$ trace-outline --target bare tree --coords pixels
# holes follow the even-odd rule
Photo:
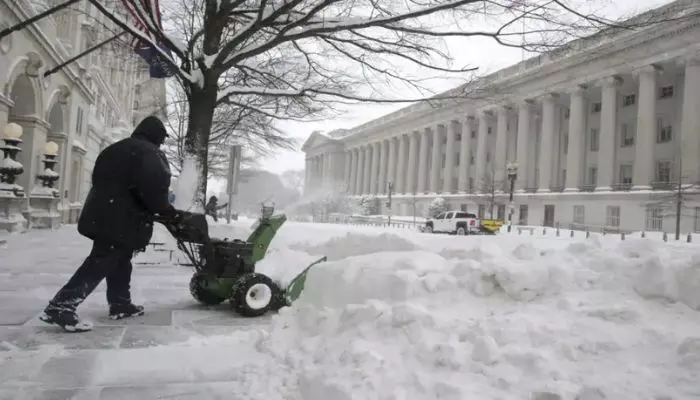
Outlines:
[[[222,104],[215,110],[215,114],[207,144],[208,149],[207,168],[208,178],[225,177],[228,170],[230,147],[235,144],[241,144],[245,150],[240,167],[244,169],[257,167],[260,158],[267,156],[276,149],[284,148],[291,149],[296,143],[293,139],[288,137],[275,126],[269,117],[255,112],[249,108],[226,104]],[[170,97],[162,112],[165,116],[165,122],[169,135],[164,148],[173,169],[177,173],[181,172],[186,156],[186,134],[190,111],[186,95],[179,85],[170,85],[169,90]]]
[[[497,204],[496,195],[497,190],[502,189],[502,183],[496,182],[495,177],[495,170],[491,170],[484,173],[479,182],[479,193],[487,195],[487,205],[490,219],[493,219],[493,211]]]
[[[695,218],[694,207],[688,207],[687,204],[691,202],[697,202],[700,197],[700,184],[697,182],[691,182],[687,177],[682,175],[682,157],[676,158],[676,171],[674,175],[678,178],[673,182],[657,182],[655,186],[664,186],[659,188],[669,190],[671,193],[659,196],[653,201],[646,204],[646,208],[652,212],[658,212],[658,214],[650,216],[662,219],[673,218],[675,222],[674,232],[675,234],[675,240],[680,240],[681,230],[681,222],[684,216],[687,217]]]
[[[631,27],[585,12],[577,11],[577,7],[559,0],[509,0],[498,2],[478,0],[406,0],[401,2],[370,0],[175,0],[162,10],[175,32],[163,33],[159,27],[157,10],[137,0],[125,0],[144,23],[150,36],[137,29],[118,14],[111,12],[97,0],[89,1],[123,29],[148,42],[155,36],[174,56],[159,50],[163,60],[178,66],[177,78],[184,90],[190,112],[185,135],[185,152],[197,160],[200,179],[198,195],[204,197],[208,172],[208,145],[219,106],[226,104],[249,109],[273,119],[316,115],[330,105],[362,101],[409,102],[423,100],[433,95],[422,86],[422,81],[405,72],[410,68],[417,67],[440,74],[463,74],[476,69],[470,66],[453,66],[442,40],[448,37],[488,37],[503,46],[523,48],[528,51],[541,51],[561,45],[571,39],[590,34],[601,28],[627,29]],[[390,98],[384,89],[398,86],[414,88],[421,94],[413,98]],[[444,99],[465,98],[473,88],[467,85],[431,101],[440,103]],[[483,21],[497,29],[478,28]],[[445,22],[454,27],[444,30]]]

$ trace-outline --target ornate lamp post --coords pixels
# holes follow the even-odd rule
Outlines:
[[[4,144],[1,148],[3,152],[3,158],[0,163],[0,190],[13,193],[16,196],[20,197],[24,196],[24,189],[15,183],[17,176],[23,173],[24,169],[22,164],[16,160],[18,154],[21,150],[20,145],[23,141],[19,138],[22,136],[23,130],[21,126],[15,123],[10,123],[5,126],[3,133],[3,138]]]
[[[507,168],[507,176],[510,183],[509,188],[509,222],[507,230],[509,232],[511,232],[512,226],[512,217],[514,213],[515,209],[513,202],[514,190],[515,182],[517,178],[518,168],[518,163],[509,163],[506,168]]]
[[[59,146],[55,142],[51,141],[45,144],[44,151],[44,157],[42,161],[44,164],[44,169],[41,173],[37,174],[37,178],[41,181],[42,187],[48,189],[54,197],[59,197],[58,191],[53,187],[55,182],[58,180],[60,175],[54,171],[55,166],[57,163],[57,155]]]

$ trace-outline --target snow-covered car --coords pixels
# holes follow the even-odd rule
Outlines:
[[[461,211],[450,211],[441,213],[434,218],[428,219],[425,226],[424,231],[428,233],[437,232],[461,235],[478,234],[480,229],[480,223],[478,217],[472,213]]]

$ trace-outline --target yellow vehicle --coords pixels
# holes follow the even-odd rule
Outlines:
[[[481,219],[480,222],[481,227],[486,230],[490,231],[492,233],[497,233],[500,229],[505,223],[505,221],[504,220],[496,219]]]

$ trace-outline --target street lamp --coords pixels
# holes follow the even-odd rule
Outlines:
[[[506,168],[507,168],[507,176],[510,183],[509,192],[509,222],[507,230],[510,234],[512,227],[512,218],[514,211],[513,197],[514,195],[514,187],[516,179],[517,179],[518,165],[517,163],[509,163]]]
[[[0,159],[0,182],[5,184],[1,189],[12,192],[15,196],[24,196],[23,190],[20,186],[15,184],[16,179],[24,170],[23,166],[20,162],[16,160],[18,154],[21,150],[20,146],[22,142],[21,137],[23,133],[23,127],[15,123],[9,123],[4,127],[3,136],[4,145],[0,147],[4,155]]]

